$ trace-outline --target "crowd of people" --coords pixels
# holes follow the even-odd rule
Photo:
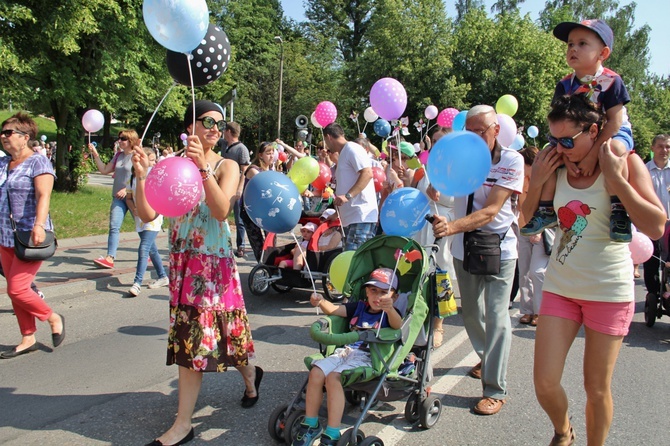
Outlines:
[[[314,146],[302,139],[291,146],[281,140],[262,142],[253,157],[240,139],[242,128],[237,122],[225,122],[221,106],[201,99],[185,110],[183,130],[188,134],[183,155],[193,160],[203,178],[203,195],[194,208],[185,215],[170,220],[169,262],[166,272],[154,241],[164,222],[145,198],[144,184],[157,153],[142,148],[136,131],[128,129],[118,133],[119,150],[109,163],[102,162],[94,145],[88,147],[99,172],[114,175],[106,255],[93,261],[100,268],[113,268],[122,220],[129,210],[135,218],[140,239],[136,275],[128,295],[138,296],[150,257],[158,277],[148,288],[169,287],[170,307],[167,364],[179,366],[179,395],[177,415],[171,427],[150,444],[170,445],[187,443],[195,436],[191,421],[204,372],[221,372],[234,366],[245,379],[241,407],[250,408],[258,401],[263,369],[250,363],[255,351],[236,260],[245,256],[246,237],[257,262],[261,260],[265,234],[246,213],[243,190],[253,177],[268,170],[289,171],[296,160],[311,155],[331,168],[332,206],[322,214],[323,220],[339,219],[341,230],[329,226],[324,250],[339,246],[350,252],[381,233],[379,207],[394,190],[403,187],[416,188],[430,197],[434,220],[413,237],[424,247],[438,243],[437,268],[447,273],[460,297],[463,323],[480,362],[468,373],[482,382],[482,394],[472,411],[483,416],[499,413],[508,397],[507,369],[512,339],[512,323],[509,308],[518,288],[521,302],[519,323],[535,326],[534,382],[537,399],[554,427],[551,445],[572,445],[576,436],[570,422],[568,400],[561,383],[566,357],[580,327],[585,329],[584,377],[586,397],[586,436],[589,444],[604,444],[614,413],[610,385],[618,353],[634,312],[634,270],[627,244],[632,230],[642,231],[655,241],[655,255],[643,266],[647,290],[659,292],[658,261],[668,257],[667,229],[670,212],[670,134],[656,135],[651,144],[653,159],[646,165],[631,151],[633,143],[624,107],[629,100],[620,76],[602,65],[612,52],[613,34],[604,21],[590,20],[579,23],[563,22],[554,29],[555,36],[567,43],[566,60],[574,72],[558,83],[548,118],[548,148],[529,147],[518,152],[499,143],[500,124],[494,107],[476,104],[466,114],[465,129],[481,137],[491,154],[491,167],[484,183],[468,196],[448,197],[434,188],[422,169],[407,166],[420,153],[398,133],[391,136],[381,152],[362,134],[349,141],[342,126],[333,122],[322,129],[323,139]],[[53,226],[47,212],[55,173],[47,159],[32,149],[38,131],[33,120],[21,112],[2,123],[2,147],[9,156],[0,159],[0,245],[1,263],[23,340],[13,349],[0,354],[0,358],[10,358],[35,350],[35,318],[49,322],[56,347],[65,337],[65,318],[53,312],[32,284],[41,263],[16,259],[9,215],[39,243]],[[335,444],[339,436],[341,384],[330,376],[342,370],[339,365],[325,359],[312,367],[307,396],[307,414],[293,445]],[[365,289],[373,318],[386,313],[385,323],[397,329],[403,316],[394,305],[398,285],[394,271],[375,271]],[[472,262],[468,240],[482,233],[497,234],[500,253],[497,266],[480,273]],[[311,303],[329,314],[351,317],[356,305],[334,306],[314,293]],[[324,386],[333,394],[334,413],[329,413],[325,432],[317,419]],[[323,203],[325,190],[311,188],[302,193],[305,210]],[[428,150],[452,129],[437,127],[417,150]],[[305,258],[298,248],[279,267],[302,269]],[[379,191],[374,188],[373,168],[383,168],[387,178]],[[305,247],[317,228],[313,222],[300,227]],[[442,319],[434,320],[434,348],[442,345]],[[227,216],[235,214],[236,238],[234,245]],[[173,155],[166,148],[161,157]]]

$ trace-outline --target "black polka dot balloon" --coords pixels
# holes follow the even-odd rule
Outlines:
[[[166,59],[169,73],[176,82],[183,85],[191,86],[188,63],[190,63],[193,76],[193,85],[197,87],[206,85],[218,79],[228,67],[231,56],[231,50],[230,43],[226,34],[221,28],[210,23],[207,33],[199,45],[188,55],[168,50]]]

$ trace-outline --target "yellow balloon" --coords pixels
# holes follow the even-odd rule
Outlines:
[[[307,189],[309,185],[307,184],[296,184],[296,186],[300,195],[301,194]]]
[[[340,292],[342,292],[348,273],[351,261],[355,252],[356,251],[344,251],[336,256],[331,263],[329,269],[329,278],[332,285]]]
[[[513,117],[518,110],[518,101],[513,95],[507,94],[499,98],[496,104],[496,112],[500,114],[504,114]]]

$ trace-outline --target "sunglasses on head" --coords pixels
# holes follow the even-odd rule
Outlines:
[[[223,132],[226,128],[226,124],[225,120],[216,121],[214,118],[207,116],[207,117],[195,119],[198,121],[202,122],[203,127],[208,130],[214,128],[215,125],[219,131]]]
[[[22,135],[27,135],[27,133],[18,130],[12,129],[1,130],[0,134],[5,137],[8,138],[12,136],[12,134],[16,133]]]
[[[549,144],[552,146],[556,146],[559,144],[566,149],[574,149],[574,140],[585,132],[589,130],[590,125],[582,129],[582,131],[571,137],[563,137],[557,138],[550,134],[546,134]]]

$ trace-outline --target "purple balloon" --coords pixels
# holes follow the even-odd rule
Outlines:
[[[388,121],[399,119],[405,110],[407,103],[407,94],[402,84],[398,81],[392,78],[382,78],[375,83],[372,88],[370,94],[370,102],[373,109],[380,117]]]

